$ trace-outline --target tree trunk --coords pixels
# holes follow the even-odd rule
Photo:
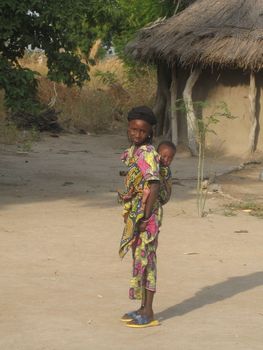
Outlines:
[[[189,147],[193,155],[197,156],[196,133],[196,118],[193,105],[192,96],[192,90],[197,80],[200,75],[201,71],[199,68],[195,68],[191,73],[188,79],[187,80],[185,88],[183,92],[183,97],[185,105],[187,118],[188,141]]]
[[[172,70],[172,77],[171,90],[170,88],[171,94],[171,129],[172,141],[176,146],[178,143],[178,133],[177,114],[176,106],[177,94],[177,81],[176,70],[176,66],[174,66]]]
[[[249,145],[248,149],[250,154],[252,154],[255,150],[255,146],[256,142],[255,137],[256,139],[257,120],[256,115],[256,95],[257,91],[256,90],[255,75],[251,70],[250,77],[250,81],[249,96],[250,106],[250,114],[251,126],[249,136]]]
[[[167,97],[165,113],[164,125],[162,135],[165,135],[166,140],[167,139],[171,139],[171,95],[169,91],[169,95]]]
[[[153,112],[155,113],[158,122],[156,130],[157,135],[162,135],[164,132],[165,119],[166,115],[167,107],[167,102],[169,105],[170,94],[171,74],[167,64],[163,62],[158,63],[157,72],[157,88],[155,104],[153,108]]]

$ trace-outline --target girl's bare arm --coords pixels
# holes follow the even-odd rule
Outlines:
[[[140,223],[139,226],[139,230],[142,231],[140,232],[145,231],[147,223],[147,222],[142,221],[149,219],[152,214],[152,211],[154,204],[156,201],[158,197],[160,186],[160,185],[159,181],[150,181],[149,184],[150,193],[146,203],[144,215],[144,217]]]
[[[153,181],[149,182],[150,193],[146,203],[145,209],[144,218],[147,219],[152,215],[152,210],[155,203],[158,197],[160,186],[160,185],[159,181]]]

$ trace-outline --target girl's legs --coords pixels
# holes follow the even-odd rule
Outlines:
[[[150,321],[151,320],[154,318],[153,307],[153,301],[155,292],[152,291],[148,289],[145,289],[145,297],[144,306],[143,308],[142,315],[147,316],[147,319],[148,317]]]
[[[141,291],[139,287],[138,287],[141,282],[141,273],[140,269],[138,272],[136,265],[137,266],[140,261],[141,257],[141,249],[140,251],[141,240],[139,240],[139,235],[137,235],[132,247],[133,267],[133,275],[130,290],[129,292],[131,300],[132,299],[139,299],[138,294],[142,293],[141,294],[141,304],[139,308],[134,311],[124,314],[122,318],[123,320],[126,318],[130,318],[130,314],[136,314],[138,315],[143,313],[146,298],[145,297],[145,289],[144,287]]]
[[[133,271],[132,286],[133,286],[130,290],[130,295],[132,295],[132,299],[138,299],[133,297],[141,293],[141,304],[140,308],[135,312],[142,315],[143,315],[152,320],[154,316],[153,309],[153,301],[155,292],[156,280],[156,259],[157,239],[145,245],[138,237],[133,247]]]
[[[153,301],[153,300],[155,292],[152,291],[144,288],[142,296],[141,305],[139,309],[135,311],[137,312],[135,313],[145,316],[147,316],[148,319],[151,320],[154,318],[153,307],[152,309]]]
[[[144,306],[142,314],[146,316],[151,320],[154,318],[153,305],[154,293],[155,295],[156,279],[157,269],[156,262],[157,264],[156,257],[156,251],[158,243],[157,238],[156,239],[147,245],[147,265],[144,272],[144,276],[143,280],[146,287],[144,290]]]
[[[141,304],[140,311],[143,311],[145,306],[146,298],[146,290],[147,289],[143,288],[142,295]]]

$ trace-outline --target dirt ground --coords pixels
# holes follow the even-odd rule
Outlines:
[[[238,211],[235,216],[225,216],[224,205],[236,198],[262,202],[262,182],[257,179],[263,164],[252,165],[238,172],[216,178],[206,203],[207,217],[201,218],[197,217],[195,188],[196,160],[179,152],[173,166],[174,174],[173,198],[165,207],[164,220],[160,235],[158,254],[158,290],[155,300],[155,315],[161,322],[161,326],[144,329],[129,329],[120,322],[120,315],[137,307],[137,303],[128,300],[128,288],[131,266],[130,256],[121,261],[118,256],[118,246],[122,229],[121,208],[116,201],[115,189],[122,186],[123,178],[119,176],[119,171],[124,169],[119,160],[120,151],[128,145],[124,136],[64,135],[56,138],[46,135],[29,153],[17,152],[16,146],[1,146],[0,188],[1,192],[0,233],[1,247],[0,264],[1,268],[0,283],[0,350],[91,350],[160,349],[193,350],[261,350],[263,341],[263,248],[263,219],[249,215],[246,211]],[[208,158],[206,175],[217,176],[239,165],[241,160],[230,158],[218,159]]]

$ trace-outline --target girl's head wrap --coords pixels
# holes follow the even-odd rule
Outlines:
[[[149,107],[145,106],[139,106],[131,109],[128,113],[128,118],[127,116],[128,121],[135,120],[142,120],[148,123],[153,126],[153,125],[157,124],[157,121],[155,116],[153,112]]]

